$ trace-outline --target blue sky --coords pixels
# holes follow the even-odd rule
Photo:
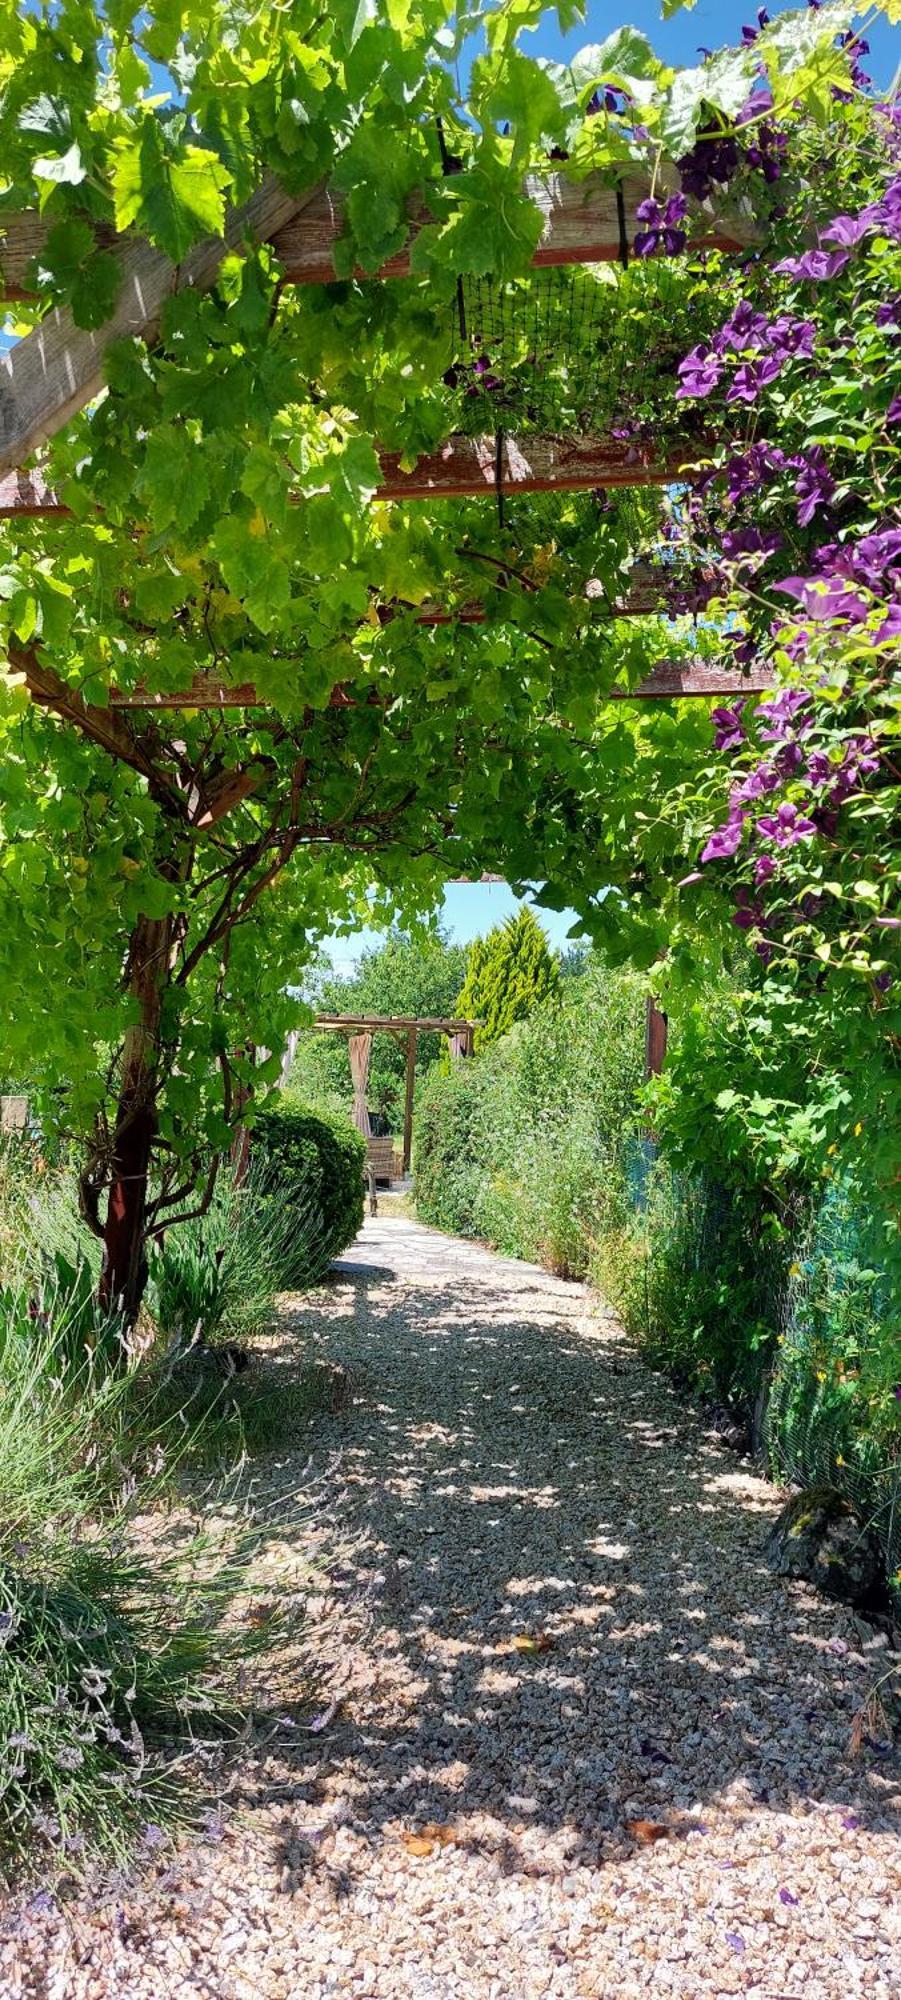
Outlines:
[[[523,906],[505,883],[454,883],[447,884],[440,914],[443,926],[453,942],[468,943],[477,936],[481,936]],[[364,949],[378,945],[385,933],[369,930],[362,930],[349,936],[337,937],[325,943],[323,949],[341,975],[350,972]],[[561,913],[537,908],[536,914],[551,942],[558,947],[567,945],[567,932],[577,920],[572,912]]]

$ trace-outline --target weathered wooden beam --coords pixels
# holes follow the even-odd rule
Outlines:
[[[665,484],[677,477],[698,455],[689,451],[663,457],[653,449],[638,444],[593,437],[560,437],[538,433],[520,437],[503,437],[499,448],[494,436],[472,437],[454,435],[438,451],[421,455],[412,471],[402,469],[399,453],[381,453],[382,482],[378,491],[381,500],[413,500],[479,496],[496,491],[536,492]]]
[[[744,673],[729,664],[706,661],[694,661],[687,665],[680,662],[659,662],[635,688],[615,687],[608,690],[605,699],[614,700],[654,699],[667,700],[685,697],[732,696],[766,691],[774,685],[772,671],[763,662]]]
[[[69,685],[31,648],[25,649],[12,646],[7,653],[12,674],[22,682],[35,703],[49,709],[63,721],[72,725],[114,758],[125,763],[145,778],[157,789],[166,793],[183,810],[185,800],[169,774],[161,771],[146,743],[135,732],[128,717],[112,707],[102,707],[87,701],[79,691]]]
[[[196,247],[178,268],[142,238],[123,236],[117,246],[122,276],[116,307],[110,319],[94,332],[76,328],[70,312],[55,308],[25,337],[0,356],[0,473],[18,466],[100,392],[105,383],[105,353],[111,342],[127,336],[154,337],[163,303],[170,295],[186,288],[209,289],[227,251],[239,249],[248,239],[255,242],[270,238],[316,195],[315,188],[304,197],[291,196],[270,176],[246,203],[227,215],[222,238],[208,239]]]
[[[383,502],[488,496],[497,490],[527,492],[664,485],[689,473],[702,451],[698,444],[662,456],[646,445],[593,437],[560,437],[538,433],[503,439],[499,450],[495,438],[453,434],[438,451],[421,455],[413,470],[402,470],[400,453],[383,453],[380,457],[382,480],[376,495]],[[65,515],[68,511],[41,474],[16,471],[0,476],[0,517]]]
[[[471,1020],[445,1017],[425,1017],[385,1016],[377,1014],[346,1015],[336,1014],[321,1014],[316,1016],[312,1025],[318,1029],[358,1032],[388,1030],[461,1033],[475,1024]],[[499,882],[504,878],[495,875],[476,878],[454,878],[461,881],[477,879]]]
[[[545,219],[542,237],[532,262],[539,267],[621,260],[620,222],[616,187],[596,173],[576,183],[561,172],[549,169],[545,174],[527,176],[526,189]],[[269,235],[290,284],[320,284],[335,281],[334,244],[344,231],[345,213],[342,195],[320,183],[303,199],[303,212],[276,223]],[[35,210],[0,216],[0,295],[10,302],[33,294],[32,262],[41,254],[50,224]],[[716,248],[732,251],[746,248],[758,239],[754,219],[731,216],[720,222],[714,213],[702,221],[703,233],[692,238],[691,249]],[[629,247],[639,226],[635,210],[651,191],[647,176],[627,170],[622,177],[623,213]],[[410,203],[410,244],[381,268],[380,279],[408,274],[410,249],[420,229],[433,220],[424,201]],[[117,237],[113,229],[98,227],[99,243],[117,251],[133,239]],[[672,169],[657,180],[657,189],[679,185]]]
[[[543,232],[532,264],[538,267],[621,261],[622,245],[617,189],[597,173],[575,183],[559,171],[527,176],[525,190],[543,215]],[[286,224],[273,238],[273,247],[283,265],[288,283],[319,284],[335,280],[333,248],[344,227],[343,199],[331,189],[322,188],[301,217]],[[730,251],[745,249],[757,240],[757,226],[753,218],[730,217],[721,223],[714,213],[691,244],[691,251],[714,248]],[[629,249],[640,226],[635,211],[651,192],[648,177],[628,170],[621,177],[626,244]],[[420,201],[410,207],[411,238],[403,250],[385,264],[377,275],[383,279],[408,275],[411,249],[419,230],[433,220],[425,203]],[[678,187],[678,174],[671,168],[658,179],[657,187]]]
[[[64,506],[40,470],[15,470],[0,476],[0,518],[35,517],[46,515],[68,516],[71,510]]]
[[[660,662],[636,688],[614,687],[606,692],[604,700],[666,700],[685,697],[733,696],[764,691],[772,685],[772,675],[763,665],[743,674],[730,665],[696,660],[689,665],[679,662]],[[114,710],[220,709],[270,706],[268,702],[260,700],[252,683],[230,686],[212,675],[201,675],[187,688],[179,692],[150,693],[140,687],[126,691],[110,690],[110,704]],[[352,705],[347,694],[332,700],[331,706]]]

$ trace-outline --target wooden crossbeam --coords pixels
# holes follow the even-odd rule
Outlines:
[[[544,218],[542,237],[532,263],[537,267],[616,261],[622,258],[617,190],[597,172],[576,183],[561,172],[550,171],[526,177],[525,188]],[[274,225],[270,238],[289,284],[326,284],[335,280],[334,245],[345,229],[344,197],[320,183],[302,199],[302,211]],[[35,210],[0,216],[0,297],[12,302],[33,296],[32,265],[41,254],[50,224]],[[758,240],[755,221],[730,214],[727,221],[718,219],[715,212],[701,221],[704,233],[692,238],[691,249],[743,250]],[[626,170],[621,181],[627,241],[630,246],[639,227],[635,211],[651,190],[646,175]],[[421,228],[433,220],[424,201],[410,203],[410,243],[379,270],[380,280],[409,273],[410,248]],[[118,237],[111,228],[95,224],[100,246],[117,252],[134,239]],[[679,185],[672,169],[658,177],[658,189]]]
[[[637,444],[594,437],[560,437],[538,433],[526,436],[502,438],[500,449],[494,437],[451,436],[438,451],[421,455],[412,471],[402,470],[398,453],[381,454],[382,481],[378,497],[387,500],[413,500],[479,496],[496,489],[535,492],[665,484],[680,475],[698,454],[687,451],[662,459],[658,451]]]
[[[774,685],[772,670],[762,663],[743,673],[727,663],[695,661],[687,665],[680,662],[659,662],[638,686],[632,689],[615,687],[608,690],[606,699],[613,700],[655,699],[664,700],[687,697],[735,696],[766,691]]]
[[[177,268],[142,238],[126,235],[112,239],[123,277],[112,318],[93,332],[77,328],[68,310],[54,309],[36,328],[0,358],[0,473],[19,465],[103,389],[105,351],[112,341],[128,335],[152,339],[165,298],[185,286],[206,290],[214,281],[224,252],[248,241],[270,241],[283,259],[289,282],[322,283],[334,278],[333,246],[343,227],[343,208],[336,193],[320,182],[300,198],[288,195],[270,176],[244,206],[228,213],[222,238],[206,239]],[[623,254],[617,190],[597,175],[575,184],[556,172],[528,178],[526,189],[544,216],[543,234],[534,261],[538,265],[614,261]],[[2,216],[0,274],[6,298],[21,297],[30,283],[30,266],[42,246],[44,225],[35,214]],[[756,225],[731,218],[721,226],[713,215],[709,228],[692,246],[741,250],[756,239]],[[650,191],[645,176],[626,172],[621,179],[626,244],[634,239],[637,205]],[[404,274],[409,268],[409,248],[429,215],[422,203],[410,216],[410,239],[403,253],[380,271],[379,277]]]
[[[744,675],[728,664],[696,661],[687,665],[680,662],[660,662],[636,688],[614,687],[603,697],[608,700],[665,699],[688,697],[727,696],[764,691],[772,685],[772,677],[768,669],[761,666]],[[128,691],[110,690],[110,705],[115,710],[221,709],[269,706],[260,700],[252,683],[230,686],[212,675],[199,675],[189,687],[179,692],[151,693],[139,687]],[[332,702],[334,706],[350,705],[350,697]]]
[[[381,501],[404,501],[483,496],[496,490],[528,492],[663,485],[689,473],[702,451],[698,445],[662,456],[647,446],[596,437],[560,437],[538,433],[503,439],[499,450],[495,438],[453,434],[438,451],[421,455],[413,470],[403,470],[399,453],[381,453],[382,480],[376,494]],[[64,514],[68,511],[40,472],[13,471],[0,477],[0,518]]]
[[[315,188],[305,198],[290,195],[270,176],[247,202],[227,215],[222,239],[208,239],[196,247],[178,268],[143,238],[124,236],[117,243],[122,281],[112,317],[94,332],[76,328],[69,310],[54,309],[29,334],[0,356],[0,473],[19,466],[104,388],[106,351],[112,341],[129,336],[153,337],[165,299],[188,287],[205,290],[213,284],[225,251],[240,249],[248,239],[257,242],[269,239],[315,196]]]
[[[622,247],[617,189],[597,173],[575,183],[557,171],[526,177],[525,190],[543,217],[542,237],[532,261],[535,268],[621,261]],[[272,239],[289,283],[316,284],[334,281],[333,245],[344,229],[344,209],[341,196],[323,187],[299,220],[288,222]],[[692,240],[692,251],[715,248],[733,252],[750,247],[759,234],[754,219],[730,217],[720,222],[714,212],[702,234]],[[651,193],[648,177],[638,172],[625,171],[621,183],[626,240],[630,247],[639,228],[635,210]],[[410,240],[401,252],[386,263],[378,274],[381,279],[408,275],[411,249],[419,230],[433,220],[424,202],[410,204]],[[658,178],[657,189],[680,185],[672,167]]]

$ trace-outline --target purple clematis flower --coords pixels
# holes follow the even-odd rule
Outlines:
[[[879,201],[869,205],[862,211],[862,215],[882,233],[901,240],[901,175],[888,186]]]
[[[813,578],[788,577],[773,585],[774,589],[797,599],[803,606],[805,616],[814,620],[823,620],[841,617],[858,623],[867,617],[869,608],[865,600],[847,585],[843,578]]]
[[[731,458],[726,465],[727,496],[733,505],[740,499],[757,488],[769,472],[782,470],[787,463],[786,454],[778,447],[760,443],[751,446],[745,454]]]
[[[777,864],[775,858],[768,854],[762,854],[756,859],[754,869],[754,884],[759,887],[772,878],[777,873]]]
[[[872,229],[873,223],[864,212],[856,216],[841,214],[835,217],[831,223],[820,232],[821,241],[834,243],[840,248],[850,250],[857,246]]]
[[[762,123],[757,127],[754,139],[744,152],[747,164],[761,173],[766,183],[772,185],[781,178],[788,143],[786,134],[770,123]]]
[[[877,308],[875,315],[875,323],[879,326],[901,326],[901,294],[894,299],[885,301]]]
[[[705,397],[719,384],[724,366],[717,356],[711,353],[706,343],[700,343],[678,366],[680,385],[676,392],[676,398]]]
[[[711,713],[711,720],[714,726],[715,747],[719,750],[731,750],[740,747],[746,738],[742,720],[744,701],[740,698],[732,707],[726,706],[715,707]]]
[[[873,635],[875,640],[880,643],[901,639],[901,604],[891,606],[886,617]]]
[[[755,362],[741,364],[737,370],[733,382],[726,395],[726,403],[741,401],[749,404],[755,402],[761,389],[767,386],[780,375],[783,363],[778,356],[772,355]]]
[[[800,468],[795,490],[798,501],[798,521],[801,526],[808,525],[820,506],[827,505],[835,492],[835,481],[830,472],[822,447],[816,446],[791,461]]]
[[[901,585],[901,529],[879,529],[851,544],[830,544],[815,551],[818,566],[854,581],[863,583],[875,592],[881,592],[886,575]]]
[[[727,348],[758,351],[765,347],[768,330],[768,324],[765,314],[755,311],[747,300],[741,300],[732,315],[713,338],[713,344],[718,353]]]
[[[816,328],[814,321],[794,319],[791,315],[781,315],[771,323],[768,332],[768,344],[771,352],[786,360],[792,357],[812,359]]]
[[[705,863],[712,860],[727,859],[735,855],[741,843],[743,832],[743,818],[733,817],[710,836],[701,854],[701,862]]]
[[[741,30],[742,40],[745,46],[751,46],[755,43],[762,28],[769,24],[769,16],[766,7],[759,7],[757,14],[757,26],[744,25]]]
[[[780,776],[774,765],[762,761],[758,766],[751,770],[738,786],[734,787],[730,795],[730,815],[738,812],[747,804],[757,801],[780,786]]]
[[[786,258],[774,266],[776,273],[815,282],[827,281],[840,274],[849,261],[849,252],[842,250],[830,252],[820,249],[814,249],[805,253],[799,258]]]
[[[814,834],[817,830],[813,821],[799,814],[797,807],[788,800],[778,806],[776,815],[762,815],[757,824],[757,833],[767,839],[771,839],[779,848],[786,848],[794,845],[802,839]]]
[[[763,532],[752,524],[736,530],[726,530],[721,537],[722,550],[727,559],[732,560],[759,555],[767,557],[777,552],[783,545],[783,538],[777,531]]]
[[[704,130],[699,133],[694,146],[677,163],[684,193],[700,201],[706,200],[716,187],[722,188],[731,181],[739,167],[739,150],[734,137]]]
[[[655,199],[647,198],[639,204],[636,210],[636,219],[647,226],[636,235],[634,245],[636,256],[645,257],[653,255],[662,249],[665,254],[677,254],[685,248],[686,232],[682,225],[686,219],[688,207],[686,196],[681,192],[669,197],[663,209]]]
[[[801,688],[781,689],[777,694],[760,703],[758,710],[760,725],[760,734],[763,740],[785,742],[798,730],[809,727],[809,718],[799,719],[801,712],[810,702],[812,698],[808,690]]]
[[[888,425],[901,422],[901,392],[892,401],[886,413],[884,421]]]
[[[826,753],[822,751],[813,751],[809,757],[805,774],[808,784],[815,789],[820,789],[826,784],[831,782],[837,767],[832,762]]]

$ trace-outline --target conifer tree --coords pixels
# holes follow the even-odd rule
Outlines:
[[[491,931],[485,939],[474,939],[469,951],[466,977],[455,1008],[460,1017],[475,1018],[480,1024],[475,1033],[475,1049],[484,1048],[507,1032],[517,1021],[526,1018],[541,1002],[558,997],[560,981],[558,958],[550,949],[545,933],[531,910],[526,906]]]

